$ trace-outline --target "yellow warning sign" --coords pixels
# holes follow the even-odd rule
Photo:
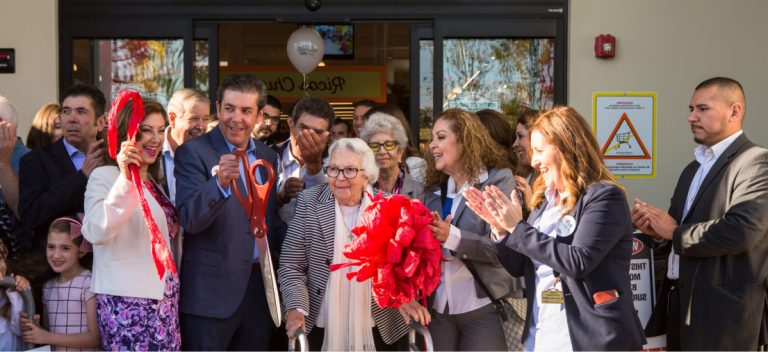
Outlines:
[[[605,159],[651,159],[651,155],[646,148],[640,136],[629,118],[624,111],[602,148],[602,154]]]
[[[657,155],[656,140],[656,94],[652,92],[593,92],[593,129],[601,150],[604,164],[612,174],[618,177],[643,178],[652,178],[656,176],[655,167]]]

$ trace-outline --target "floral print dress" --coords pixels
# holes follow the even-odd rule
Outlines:
[[[179,279],[177,274],[167,272],[165,278],[165,285],[164,296],[162,300],[101,294],[97,295],[97,316],[102,349],[114,351],[177,351],[181,349],[181,342],[178,307],[179,295]],[[170,236],[174,237],[179,229],[179,218],[173,205],[153,182],[144,182],[144,185],[161,206],[165,214]]]

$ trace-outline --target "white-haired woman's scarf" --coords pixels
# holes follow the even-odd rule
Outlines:
[[[372,293],[370,280],[359,282],[347,279],[346,274],[351,270],[357,270],[353,267],[349,267],[331,272],[326,293],[327,313],[327,323],[323,346],[323,351],[375,351],[374,340],[372,330],[375,325],[372,316],[371,309]],[[333,263],[350,262],[343,254],[344,246],[352,241],[351,229],[345,223],[338,201],[335,201],[335,230]],[[368,195],[364,193],[357,217],[356,223],[360,221],[363,211],[371,203]],[[371,192],[370,186],[366,186],[365,192]]]

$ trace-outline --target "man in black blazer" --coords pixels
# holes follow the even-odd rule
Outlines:
[[[251,132],[265,103],[265,84],[255,76],[234,76],[222,82],[216,104],[220,125],[208,133],[185,143],[177,149],[175,154],[176,202],[182,226],[185,230],[180,278],[182,288],[180,301],[182,344],[187,350],[267,350],[275,327],[270,318],[259,261],[267,259],[259,258],[249,218],[232,192],[230,182],[234,181],[240,184],[239,189],[244,190],[240,167],[240,159],[231,153],[236,148],[246,151],[250,160],[263,159],[276,166],[278,156],[264,144],[251,138]],[[272,258],[279,258],[279,251],[286,227],[277,214],[275,186],[270,191],[266,212],[266,218]],[[261,178],[266,181],[266,172],[261,171]]]
[[[76,85],[65,91],[61,106],[60,121],[63,135],[61,139],[39,150],[32,150],[21,159],[19,175],[19,209],[22,222],[34,230],[34,239],[20,239],[38,251],[44,248],[49,224],[56,218],[83,212],[84,194],[88,178],[93,170],[104,163],[104,141],[96,138],[104,126],[106,101],[103,94],[98,88],[88,85]]]
[[[675,350],[757,350],[767,340],[768,235],[768,150],[749,141],[741,129],[745,113],[745,99],[742,86],[734,79],[717,77],[706,80],[697,86],[691,100],[688,120],[697,146],[695,153],[696,159],[683,170],[673,195],[668,213],[636,199],[632,215],[634,224],[645,233],[670,241],[674,252],[670,256],[667,277],[661,287],[658,301],[646,330],[648,337],[667,333],[667,349]]]

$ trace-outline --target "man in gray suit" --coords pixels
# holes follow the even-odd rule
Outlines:
[[[259,111],[265,106],[265,84],[255,76],[234,76],[221,83],[216,104],[220,125],[208,133],[185,143],[178,148],[175,155],[176,201],[182,226],[185,230],[180,278],[182,287],[180,300],[182,343],[187,350],[268,350],[270,338],[275,327],[270,318],[259,261],[268,259],[259,258],[249,219],[230,188],[231,181],[238,182],[243,191],[243,169],[238,158],[231,153],[236,149],[244,150],[251,162],[261,158],[276,166],[278,156],[264,144],[251,138],[251,132],[260,115]],[[276,194],[274,186],[270,192],[266,213],[268,237],[273,258],[278,258],[285,225],[279,218],[275,204]],[[266,173],[263,169],[259,178],[266,181]]]
[[[637,199],[632,214],[634,224],[645,233],[671,242],[673,251],[670,255],[667,277],[662,285],[656,306],[646,330],[648,337],[667,333],[667,350],[755,350],[766,343],[768,265],[768,150],[749,141],[741,130],[745,114],[745,99],[742,86],[734,79],[717,77],[706,80],[697,86],[691,100],[688,119],[697,147],[694,153],[696,159],[683,170],[673,195],[668,213]]]

